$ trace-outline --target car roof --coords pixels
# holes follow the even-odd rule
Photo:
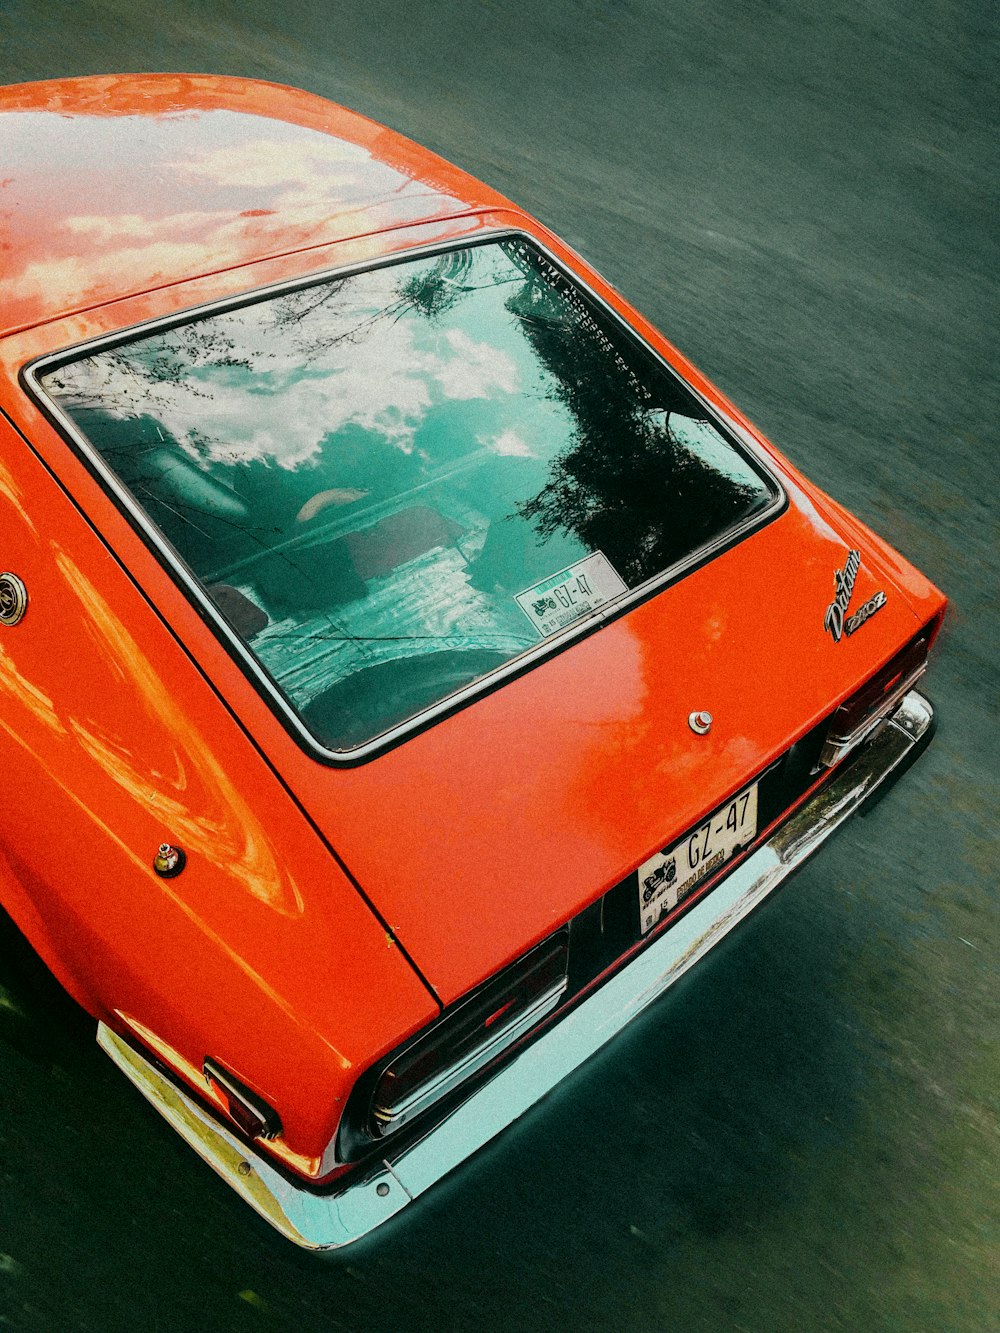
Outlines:
[[[206,75],[141,74],[92,77],[16,85],[0,89],[0,270],[3,276],[0,336],[74,312],[255,261],[395,228],[510,205],[499,194],[396,132],[311,93],[259,81]]]

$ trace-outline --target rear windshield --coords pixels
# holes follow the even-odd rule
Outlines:
[[[364,747],[530,654],[573,636],[725,537],[743,530],[775,502],[776,488],[666,365],[531,243],[516,236],[358,271],[161,328],[40,373],[37,380],[148,519],[320,746],[336,753]]]

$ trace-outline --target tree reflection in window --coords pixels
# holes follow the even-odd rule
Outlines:
[[[568,409],[576,425],[573,437],[551,462],[547,482],[537,494],[517,504],[517,513],[531,522],[544,540],[560,532],[574,535],[588,550],[601,550],[631,588],[673,565],[767,503],[768,494],[745,465],[743,481],[720,470],[677,435],[670,425],[674,415],[688,424],[706,420],[695,398],[662,370],[656,376],[650,355],[620,332],[609,319],[600,324],[580,300],[558,300],[558,288],[565,280],[553,271],[543,279],[535,266],[521,259],[527,271],[523,288],[507,301],[507,309],[523,320],[524,334],[551,377],[550,393]],[[520,246],[513,247],[515,261],[521,256]]]

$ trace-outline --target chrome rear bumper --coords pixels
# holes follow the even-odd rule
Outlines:
[[[283,1176],[104,1024],[98,1025],[99,1044],[171,1124],[225,1180],[284,1235],[308,1248],[335,1248],[354,1241],[388,1219],[510,1124],[625,1026],[796,870],[842,823],[907,766],[931,737],[934,710],[920,694],[911,690],[894,716],[864,741],[829,782],[793,814],[774,834],[654,943],[518,1055],[417,1142],[387,1153],[375,1167],[325,1192]]]

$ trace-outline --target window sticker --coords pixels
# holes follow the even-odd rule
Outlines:
[[[583,616],[627,591],[627,586],[601,551],[597,551],[578,562],[517,594],[515,600],[542,638],[547,637],[577,621]]]

